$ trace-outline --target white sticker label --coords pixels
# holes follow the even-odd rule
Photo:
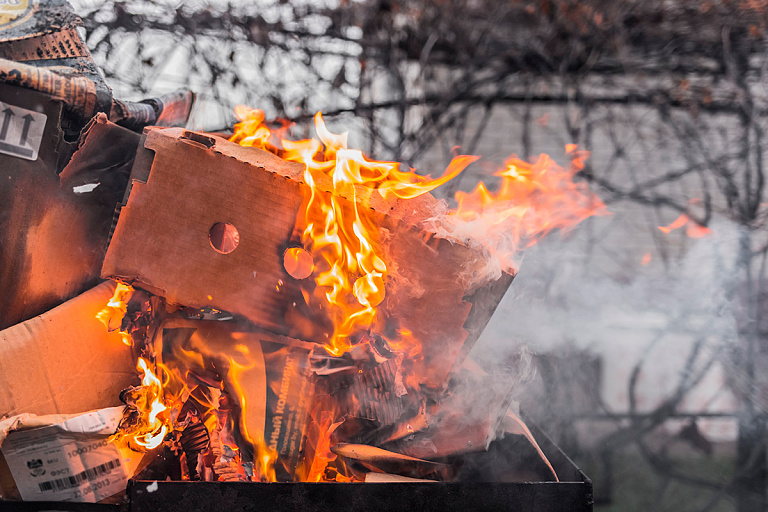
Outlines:
[[[23,500],[32,501],[63,501],[96,502],[124,490],[127,484],[129,463],[114,444],[108,441],[108,437],[115,429],[122,415],[122,408],[116,407],[85,414],[56,425],[28,430],[23,430],[10,433],[3,443],[2,450]]]
[[[0,102],[0,153],[9,155],[33,161],[37,159],[47,118],[45,114],[29,110],[16,106]]]

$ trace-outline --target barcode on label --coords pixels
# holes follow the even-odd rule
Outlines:
[[[114,469],[121,465],[119,458],[113,460],[98,466],[86,469],[78,474],[64,478],[43,482],[39,484],[40,491],[49,491],[54,490],[59,491],[77,487],[84,482],[96,479],[109,473]]]

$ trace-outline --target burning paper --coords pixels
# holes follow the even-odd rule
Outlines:
[[[297,467],[306,429],[313,384],[310,363],[313,345],[257,331],[243,331],[231,323],[204,321],[172,321],[163,324],[160,345],[157,349],[163,360],[163,366],[174,381],[185,380],[181,385],[189,389],[190,383],[222,390],[239,404],[239,421],[235,415],[227,419],[230,429],[237,425],[239,435],[252,452],[246,456],[255,464],[256,474],[268,481],[292,479]],[[213,431],[218,418],[213,416],[217,404],[211,404],[210,408],[197,408],[197,417]],[[234,451],[238,446],[230,446]]]
[[[129,287],[121,288],[104,311],[102,321],[141,354],[138,365],[143,384],[122,394],[128,406],[116,439],[148,452],[152,460],[142,473],[145,477],[255,481],[367,481],[369,472],[446,481],[457,478],[472,452],[488,450],[508,409],[510,386],[493,377],[479,387],[496,389],[481,406],[462,394],[479,386],[457,376],[457,365],[485,325],[517,269],[518,252],[553,229],[566,229],[592,215],[606,213],[603,204],[574,178],[587,154],[570,147],[571,166],[564,170],[544,155],[532,164],[511,157],[497,176],[502,181],[496,193],[481,183],[472,194],[458,194],[456,209],[434,200],[429,193],[467,168],[477,157],[457,156],[439,179],[400,170],[398,163],[373,161],[347,146],[346,134],[330,133],[319,114],[315,118],[318,139],[286,140],[287,124],[270,131],[260,111],[239,109],[240,121],[230,142],[207,135],[178,130],[148,130],[141,165],[135,165],[132,188],[120,214],[105,261],[103,276],[118,278],[150,293],[131,297]]]

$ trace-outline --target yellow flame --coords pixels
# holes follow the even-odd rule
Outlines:
[[[127,311],[127,303],[135,290],[131,286],[121,283],[117,283],[115,291],[112,297],[106,306],[96,314],[96,318],[103,323],[109,332],[119,329],[122,323],[123,318]],[[133,342],[129,333],[120,330],[121,338],[124,344],[131,346]]]
[[[249,431],[248,427],[243,417],[241,417],[240,426],[240,433],[247,442],[251,444],[254,450],[254,476],[257,480],[269,482],[276,482],[276,476],[274,465],[277,460],[277,452],[270,449],[261,435],[256,435]],[[230,363],[228,379],[232,384],[234,388],[234,395],[239,398],[239,405],[244,417],[248,407],[248,397],[250,394],[242,388],[241,384],[242,380],[240,376],[244,371],[252,368],[252,365],[247,365],[241,364],[230,358]],[[265,398],[257,396],[257,400]]]
[[[527,162],[513,156],[505,162],[505,167],[495,174],[501,179],[497,191],[491,192],[481,181],[471,193],[459,192],[455,194],[457,205],[447,216],[443,227],[457,239],[471,239],[482,245],[502,266],[501,271],[515,268],[514,260],[520,249],[534,244],[539,239],[554,229],[567,229],[594,215],[606,215],[607,211],[604,204],[597,196],[590,192],[586,183],[574,181],[575,175],[582,170],[589,152],[578,150],[575,145],[568,145],[566,149],[571,159],[571,165],[567,168],[560,167],[547,154],[542,154],[533,162]]]
[[[310,271],[315,285],[312,296],[303,289],[305,299],[326,313],[334,328],[325,349],[333,355],[341,355],[352,346],[356,335],[366,332],[376,322],[377,309],[386,298],[390,269],[385,260],[376,214],[361,206],[360,195],[378,194],[385,198],[413,199],[448,182],[477,160],[476,156],[462,155],[454,158],[442,176],[435,179],[417,174],[413,169],[401,170],[398,162],[368,160],[361,151],[347,147],[347,133],[334,134],[327,128],[320,113],[314,115],[316,138],[296,141],[287,140],[266,126],[264,112],[239,106],[235,113],[240,120],[230,141],[267,150],[289,161],[304,164],[303,182],[307,185],[304,200],[296,219],[296,228],[301,234],[303,248],[311,255],[313,265],[298,265],[288,257],[288,273],[298,279]],[[571,167],[562,169],[545,154],[532,164],[511,156],[497,176],[501,184],[493,191],[481,182],[472,193],[456,193],[457,207],[442,220],[446,236],[483,245],[501,261],[504,271],[512,268],[512,258],[520,248],[531,244],[551,230],[567,228],[593,215],[606,214],[605,205],[583,184],[572,179],[583,167],[588,154],[569,144],[565,149],[571,158]],[[323,469],[332,458],[328,445],[330,418],[317,422],[316,457],[308,470],[309,480],[323,480]],[[262,439],[253,440],[243,432],[256,449],[255,458],[261,473],[272,478],[276,455],[267,450]],[[408,326],[400,326],[394,339],[386,339],[394,350],[409,353],[420,344]],[[242,408],[246,407],[246,393],[238,390]],[[238,372],[233,360],[233,371]]]
[[[110,439],[147,450],[153,449],[159,446],[163,441],[170,428],[169,408],[165,404],[166,400],[163,383],[152,371],[144,358],[139,357],[137,363],[137,370],[142,373],[142,387],[137,390],[133,400],[133,404],[139,417],[136,421],[119,431]]]
[[[358,150],[347,148],[347,133],[333,134],[326,126],[319,112],[315,116],[316,139],[293,141],[283,139],[276,143],[265,131],[263,112],[240,107],[236,113],[241,122],[237,124],[231,141],[244,145],[252,145],[272,151],[286,160],[305,164],[304,180],[308,190],[296,222],[302,230],[302,243],[314,259],[315,298],[330,317],[334,330],[326,348],[333,355],[340,355],[352,346],[351,336],[367,331],[376,320],[377,306],[385,299],[388,270],[379,241],[379,228],[368,213],[362,211],[358,199],[358,187],[374,189],[383,197],[394,196],[405,199],[414,198],[430,191],[455,177],[477,158],[473,156],[455,157],[442,177],[436,179],[416,174],[414,170],[401,171],[399,162],[370,161]],[[318,188],[319,180],[330,182],[332,194]],[[404,341],[399,339],[392,344]]]

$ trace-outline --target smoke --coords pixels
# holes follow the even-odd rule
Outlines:
[[[537,382],[522,390],[516,398],[524,402],[526,393],[548,396],[548,415],[565,419],[571,414],[600,414],[608,411],[623,413],[634,407],[641,412],[649,412],[682,389],[686,395],[679,407],[685,411],[731,412],[736,406],[730,374],[737,374],[728,356],[738,339],[732,299],[737,277],[738,227],[726,221],[713,224],[711,237],[693,240],[680,235],[666,240],[674,252],[665,263],[653,248],[652,236],[621,230],[605,236],[616,217],[594,219],[568,237],[551,237],[526,251],[526,261],[490,322],[470,354],[484,368],[493,367],[524,347],[534,353],[535,364],[557,359],[549,374],[539,374]],[[708,435],[723,439],[733,435],[733,425],[726,427],[724,421],[712,420],[698,424]],[[643,254],[650,250],[654,258],[643,266]],[[589,362],[595,361],[601,375],[596,375]],[[589,236],[600,232],[603,240]]]
[[[467,267],[465,276],[472,285],[481,285],[498,279],[503,272],[515,273],[520,264],[521,250],[530,247],[554,230],[568,231],[591,216],[609,214],[604,204],[589,188],[586,183],[573,181],[575,176],[582,169],[589,153],[577,150],[576,146],[566,148],[571,161],[568,168],[561,167],[545,153],[530,163],[511,155],[505,162],[505,168],[495,173],[498,183],[497,190],[491,192],[482,181],[470,193],[459,191],[455,196],[457,207],[449,209],[445,203],[439,205],[426,222],[426,227],[440,237],[465,244],[483,255]]]
[[[472,288],[501,278],[503,272],[515,273],[520,263],[522,256],[519,251],[519,231],[512,221],[500,224],[496,222],[499,218],[502,205],[487,209],[471,219],[459,219],[451,216],[446,200],[441,200],[425,223],[425,228],[439,237],[468,246],[478,254],[478,258],[467,263],[463,273],[458,279],[461,282],[468,282]]]

